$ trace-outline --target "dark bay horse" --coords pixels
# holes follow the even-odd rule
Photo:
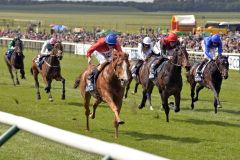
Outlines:
[[[199,64],[196,64],[192,66],[190,71],[187,75],[187,79],[190,84],[191,92],[192,103],[191,104],[191,108],[194,109],[194,102],[198,101],[198,97],[200,90],[201,90],[205,87],[210,89],[213,91],[214,95],[214,103],[215,113],[217,113],[217,108],[219,108],[221,107],[219,99],[219,95],[221,87],[222,81],[223,79],[227,79],[228,77],[228,72],[229,66],[228,57],[224,56],[220,56],[214,61],[209,62],[207,66],[205,68],[203,74],[203,81],[197,83],[200,83],[199,84],[196,89],[196,96],[194,99],[195,93],[195,89],[197,82],[195,80],[196,69],[198,68]]]
[[[16,84],[20,84],[19,79],[18,81],[18,77],[17,70],[20,69],[21,78],[24,79],[25,79],[24,62],[23,63],[24,58],[23,51],[23,47],[22,43],[20,39],[17,39],[15,42],[15,49],[14,49],[10,59],[10,61],[6,55],[4,55],[4,58],[8,68],[10,74],[13,82],[14,87]],[[15,73],[16,83],[15,83],[13,74],[13,70]]]
[[[120,124],[124,124],[124,121],[121,120],[119,116],[122,104],[126,83],[128,82],[129,78],[130,72],[129,68],[128,55],[122,52],[120,52],[114,51],[112,55],[112,60],[110,63],[106,65],[100,73],[96,81],[96,88],[97,94],[89,93],[91,92],[86,92],[86,87],[89,73],[93,70],[95,66],[93,65],[89,65],[80,75],[76,80],[75,83],[74,88],[76,88],[80,85],[80,91],[82,96],[84,100],[85,113],[86,119],[86,129],[89,130],[89,117],[93,119],[95,118],[96,109],[99,104],[103,101],[107,103],[115,114],[114,124],[115,130],[115,136],[117,139],[118,135],[118,128]],[[93,109],[93,113],[90,113],[89,105],[91,97],[92,95],[94,98]]]
[[[41,71],[35,62],[36,57],[32,60],[32,64],[31,73],[33,74],[35,82],[35,87],[37,91],[37,98],[38,100],[41,99],[39,88],[38,74],[41,73],[43,79],[46,86],[45,89],[46,93],[50,94],[48,96],[49,101],[53,101],[53,99],[51,93],[51,83],[54,78],[57,81],[61,81],[62,83],[62,94],[61,99],[64,100],[65,98],[65,80],[62,76],[61,73],[60,60],[62,59],[63,55],[63,47],[61,43],[62,42],[56,42],[49,56],[45,59],[43,65],[42,63]]]
[[[174,50],[173,55],[173,59],[166,61],[165,61],[158,67],[157,72],[157,76],[154,81],[154,83],[150,80],[148,78],[150,65],[144,65],[144,66],[140,73],[140,80],[143,87],[143,95],[141,103],[139,106],[140,109],[144,107],[147,99],[151,100],[151,95],[154,85],[156,85],[160,94],[160,95],[162,102],[162,106],[164,109],[166,117],[166,121],[169,122],[169,112],[170,110],[168,102],[168,98],[173,95],[175,99],[175,106],[173,107],[175,112],[179,112],[180,110],[180,104],[182,85],[182,80],[181,71],[182,67],[186,68],[190,66],[189,63],[188,54],[185,47],[179,46]]]

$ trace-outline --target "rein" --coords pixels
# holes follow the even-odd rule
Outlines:
[[[47,65],[47,66],[55,68],[60,68],[60,65],[54,66],[50,65],[45,59],[44,61]]]

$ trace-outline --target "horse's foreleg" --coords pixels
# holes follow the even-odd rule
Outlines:
[[[191,94],[191,98],[192,102],[191,105],[191,109],[194,109],[194,101],[195,103],[194,99],[195,93],[196,82],[191,83],[190,81]]]
[[[174,110],[175,112],[179,112],[180,110],[180,105],[181,93],[179,92],[174,95],[175,101],[175,105]]]
[[[217,108],[221,108],[220,100],[219,99],[220,87],[214,87],[212,84],[212,88],[214,95],[214,105],[215,113],[217,113]]]
[[[91,97],[91,95],[90,94],[85,92],[83,99],[84,99],[84,102],[83,102],[85,110],[86,124],[86,130],[89,131],[89,118],[90,112],[89,105]]]
[[[138,107],[140,109],[141,109],[146,106],[145,105],[147,98],[147,89],[144,89],[142,92],[142,100]]]
[[[47,83],[45,90],[47,94],[48,92],[48,98],[51,103],[53,100],[53,98],[51,94],[51,84],[52,80],[48,79],[46,85]]]
[[[130,85],[131,85],[132,78],[130,79],[129,79],[126,89],[125,96],[123,97],[127,98],[129,89],[130,89]]]
[[[97,106],[101,103],[101,101],[97,99],[96,98],[93,104],[93,113],[89,115],[91,116],[88,116],[92,119],[96,118],[95,117],[96,110]]]
[[[12,69],[13,71],[14,69],[16,81],[17,86],[18,85],[20,84],[20,83],[18,79],[18,77],[17,68],[16,70],[13,66]]]
[[[161,95],[162,103],[162,105],[164,109],[166,117],[166,122],[169,122],[169,113],[170,109],[168,105],[168,97],[165,93],[164,91],[159,95]]]
[[[119,136],[118,132],[119,124],[122,124],[120,123],[119,122],[116,117],[115,115],[114,121],[115,133],[115,138],[118,138],[118,134]],[[118,100],[117,102],[118,112],[118,116],[120,113],[122,104],[122,100]]]
[[[135,91],[131,93],[135,94],[137,93],[139,83],[137,82],[136,82],[134,90]]]
[[[146,93],[147,97],[147,99],[149,103],[150,110],[153,110],[151,99],[151,96],[154,85],[152,85],[148,87],[148,92]]]
[[[21,70],[20,68],[21,79],[26,79],[25,75],[24,66],[22,66]]]
[[[196,97],[194,98],[194,102],[198,101],[199,92],[205,87],[201,85],[198,85],[196,88]]]
[[[62,95],[61,99],[64,100],[65,100],[65,80],[62,76],[61,83],[62,81]]]
[[[37,70],[33,70],[33,74],[35,82],[35,86],[37,93],[36,91],[37,96],[37,99],[40,100],[41,98],[39,88],[38,74],[38,71]]]

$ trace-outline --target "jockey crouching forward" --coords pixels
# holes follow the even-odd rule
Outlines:
[[[56,42],[56,38],[50,38],[52,39],[48,40],[45,42],[44,43],[41,50],[40,55],[38,55],[38,56],[35,62],[36,62],[37,65],[40,69],[41,67],[41,66],[43,63],[45,58],[50,55],[51,52]]]
[[[150,37],[145,37],[142,42],[138,44],[138,52],[139,58],[136,63],[137,64],[133,65],[131,70],[132,72],[132,77],[136,77],[138,74],[139,70],[143,63],[145,61],[151,56],[153,51],[152,52],[153,46],[153,45]]]
[[[5,55],[7,56],[8,60],[10,60],[12,54],[15,48],[16,42],[18,40],[19,40],[21,44],[20,48],[21,47],[23,51],[23,44],[20,38],[20,36],[16,36],[13,40],[10,41],[8,45],[8,49]]]
[[[122,49],[118,41],[117,42],[117,38],[116,34],[109,33],[106,37],[99,38],[97,42],[90,47],[87,52],[88,62],[88,64],[91,64],[91,58],[92,54],[95,56],[99,63],[99,65],[95,68],[93,70],[91,74],[90,72],[88,79],[88,83],[86,87],[86,91],[91,91],[95,90],[96,86],[96,79],[101,70],[103,69],[106,64],[112,60],[112,52],[114,49],[120,52],[122,52]]]
[[[214,34],[214,35],[204,38],[201,43],[204,55],[204,59],[199,66],[197,70],[197,73],[195,77],[195,81],[200,82],[198,81],[202,81],[203,76],[202,74],[205,67],[203,68],[204,64],[206,66],[209,62],[216,58],[215,51],[216,53],[216,47],[218,50],[218,56],[221,56],[223,51],[222,48],[222,42],[219,35],[218,34]],[[207,64],[205,63],[208,62]]]
[[[178,36],[174,33],[170,33],[170,34],[166,36],[161,38],[155,45],[153,49],[153,51],[155,54],[159,54],[160,56],[151,64],[150,68],[149,79],[154,80],[156,76],[156,70],[160,65],[163,61],[168,60],[170,60],[174,57],[172,56],[171,56],[174,50],[180,43],[178,39]]]

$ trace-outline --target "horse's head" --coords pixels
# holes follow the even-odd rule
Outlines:
[[[228,77],[229,64],[228,60],[228,56],[218,56],[216,60],[216,63],[221,74],[224,79],[227,79]]]
[[[59,60],[61,60],[63,56],[63,47],[61,42],[59,41],[57,41],[54,46],[50,55],[55,56],[59,58]]]
[[[22,55],[23,45],[21,40],[20,39],[16,39],[15,42],[15,47],[14,52],[18,55],[16,56],[21,56]]]
[[[129,74],[130,76],[130,70],[129,68],[130,64],[129,66],[128,55],[126,53],[122,52],[113,51],[112,58],[113,56],[112,63],[114,70],[115,74],[121,82],[122,87],[123,86],[126,85],[127,81],[128,82],[130,78]]]
[[[187,72],[190,69],[189,56],[185,46],[178,46],[173,53],[174,60],[173,58],[173,60],[175,64],[180,66],[186,68]]]

